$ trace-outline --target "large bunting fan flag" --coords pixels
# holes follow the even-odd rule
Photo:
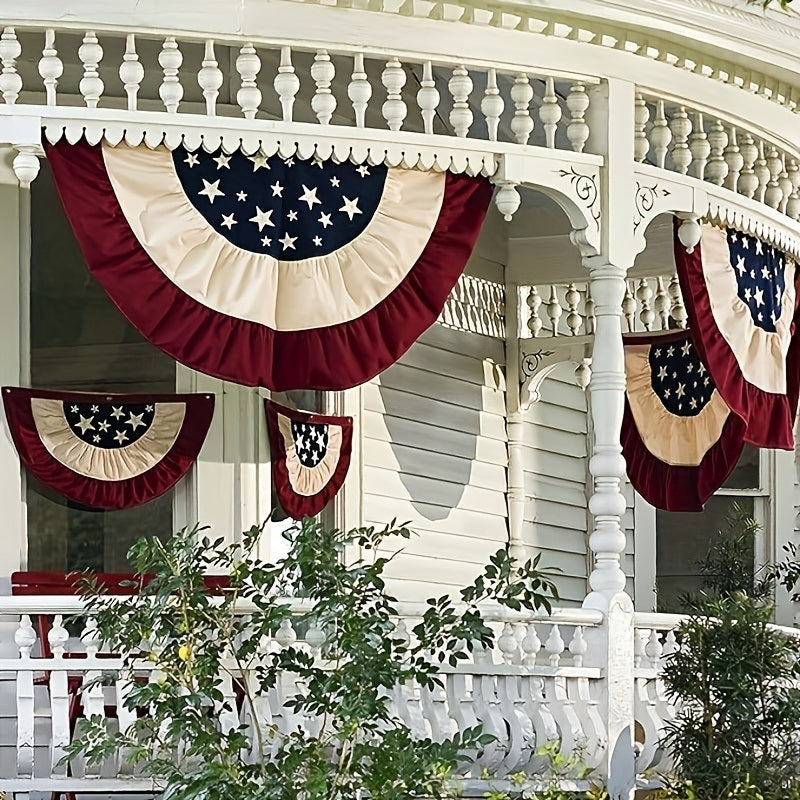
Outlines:
[[[122,509],[145,503],[165,493],[187,472],[198,456],[212,419],[214,404],[214,395],[152,395],[75,393],[4,387],[3,398],[7,422],[18,453],[29,471],[43,483],[72,501],[97,509]]]
[[[692,336],[686,330],[670,334],[624,337],[625,363],[627,386],[622,432],[622,446],[630,480],[636,490],[652,505],[670,511],[701,511],[704,503],[722,484],[737,462],[743,448],[745,423],[726,405],[693,345]]]
[[[249,385],[263,385],[276,390],[308,388],[337,390],[363,383],[393,363],[437,317],[471,253],[491,197],[491,183],[480,177],[312,160],[177,149],[98,145],[81,142],[45,146],[59,192],[88,266],[118,307],[146,338],[179,361],[211,375]]]
[[[797,407],[797,386],[800,369],[800,343],[795,335],[797,306],[794,263],[786,254],[757,238],[732,229],[721,229],[705,224],[702,228],[701,243],[690,254],[675,237],[675,259],[690,326],[699,350],[723,399],[747,424],[745,440],[757,446],[793,450],[793,425]]]
[[[273,483],[281,506],[291,517],[297,519],[318,514],[341,488],[350,464],[352,440],[352,418],[321,415],[292,410],[265,399],[265,405],[271,448],[271,459]]]

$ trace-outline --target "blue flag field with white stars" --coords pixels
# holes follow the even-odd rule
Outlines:
[[[711,399],[715,386],[706,368],[700,360],[692,342],[691,337],[687,335],[685,339],[669,343],[651,345],[649,355],[652,389],[667,410],[674,415],[687,417],[698,415]]]
[[[328,255],[358,237],[366,228],[379,206],[387,174],[387,167],[302,159],[259,155],[247,156],[240,152],[226,154],[220,149],[211,154],[201,150],[191,152],[180,146],[172,154],[176,172],[186,196],[216,232],[241,249],[287,261],[295,261]]]
[[[785,289],[785,257],[783,253],[770,245],[764,243],[759,239],[729,228],[727,235],[731,263],[737,282],[737,294],[748,308],[754,324],[767,332],[776,332],[776,323],[781,314],[781,305]]]

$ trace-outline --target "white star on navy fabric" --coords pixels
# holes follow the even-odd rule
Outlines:
[[[756,238],[728,229],[727,234],[730,261],[736,281],[738,297],[747,308],[752,324],[768,332],[775,332],[782,313],[782,302],[786,288],[785,257],[782,252]]]
[[[275,227],[274,223],[271,220],[272,210],[263,211],[256,205],[256,215],[248,220],[258,225],[259,232],[261,232],[265,226]]]
[[[338,210],[345,213],[346,213],[351,221],[356,214],[361,214],[362,212],[358,207],[359,198],[357,196],[352,200],[344,196],[342,198],[344,205]]]
[[[316,187],[310,190],[307,186],[303,185],[303,194],[298,198],[299,200],[307,203],[310,211],[315,204],[321,204],[321,202],[316,195],[317,191]]]
[[[172,152],[175,170],[186,197],[214,232],[241,250],[289,261],[297,261],[308,258],[323,259],[357,239],[369,225],[381,202],[388,170],[385,166],[355,165],[348,161],[341,163],[316,159],[283,158],[256,153],[248,156],[238,151],[231,153],[198,151],[190,154],[182,146]]]
[[[302,465],[307,468],[314,468],[326,455],[329,436],[329,426],[324,424],[305,423],[291,420],[291,432],[295,447],[295,451]]]
[[[134,443],[150,429],[155,417],[155,404],[127,403],[116,405],[105,402],[95,402],[62,403],[64,416],[75,436],[88,445],[101,449],[114,449]]]
[[[651,346],[649,354],[650,378],[651,388],[669,413],[679,416],[694,416],[702,411],[710,400],[715,387],[706,376],[702,386],[690,376],[703,374],[707,371],[695,351],[690,335],[686,336],[667,348]]]
[[[210,203],[213,203],[216,197],[220,197],[225,196],[223,192],[219,190],[219,186],[220,180],[210,182],[203,179],[204,189],[198,192],[199,195],[204,195],[208,197]]]

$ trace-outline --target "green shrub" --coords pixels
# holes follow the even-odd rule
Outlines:
[[[227,546],[186,530],[165,544],[154,538],[137,542],[130,554],[138,572],[155,576],[136,596],[121,601],[92,592],[88,601],[107,649],[122,654],[126,668],[133,670],[137,661],[148,658],[160,679],[135,685],[125,704],[131,709],[148,709],[128,731],[116,732],[101,718],[90,719],[70,750],[70,757],[82,752],[95,764],[119,749],[145,774],[156,776],[168,800],[353,800],[365,792],[373,800],[445,797],[465,751],[479,749],[491,739],[475,727],[442,741],[420,740],[391,710],[389,699],[394,686],[414,681],[428,688],[437,683],[441,663],[458,664],[477,643],[491,648],[493,634],[482,618],[477,604],[489,599],[514,609],[549,609],[555,586],[538,570],[538,558],[518,566],[501,549],[471,586],[462,590],[459,608],[448,596],[431,599],[412,639],[398,632],[396,600],[386,592],[383,573],[389,559],[376,553],[387,536],[408,538],[410,532],[393,524],[382,530],[366,528],[343,534],[308,519],[290,534],[291,551],[275,565],[253,558],[261,528],[247,532],[240,545]],[[283,735],[256,711],[257,698],[289,676],[296,693],[288,703],[292,713],[318,722]],[[243,705],[256,725],[222,730],[216,719],[225,707],[218,676],[226,674],[239,683]],[[325,665],[290,640],[278,651],[264,653],[261,646],[291,620],[297,629],[317,631]],[[221,598],[210,595],[202,579],[206,572],[230,574],[230,587]],[[366,558],[345,564],[344,549],[354,544]],[[244,599],[256,609],[246,616],[234,613],[234,604]],[[292,613],[284,597],[303,597],[303,611]]]

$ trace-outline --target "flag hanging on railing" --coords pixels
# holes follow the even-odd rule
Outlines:
[[[90,270],[122,312],[146,338],[183,364],[223,379],[280,390],[307,388],[337,390],[363,383],[393,363],[435,321],[468,260],[490,201],[492,187],[485,178],[369,165],[198,150],[99,145],[77,142],[45,146],[59,193]]]
[[[351,417],[326,416],[289,409],[265,399],[265,406],[271,450],[271,465],[273,484],[281,507],[294,519],[317,515],[341,489],[349,467],[351,455],[353,422]]]
[[[622,431],[622,447],[631,484],[652,505],[668,511],[701,511],[704,503],[722,484],[737,462],[743,448],[745,423],[725,403],[693,344],[692,335],[685,330],[668,334],[624,337],[625,365],[627,386]]]
[[[122,509],[146,503],[167,491],[188,471],[198,456],[212,419],[214,404],[214,395],[186,394],[151,395],[78,393],[4,387],[3,399],[8,427],[20,457],[30,473],[43,483],[74,502],[96,509]]]
[[[793,425],[796,412],[800,371],[800,342],[795,334],[797,309],[796,272],[792,258],[756,237],[730,228],[723,230],[704,223],[700,243],[690,254],[675,236],[675,260],[689,320],[698,348],[721,395],[734,412],[746,421],[745,440],[757,446],[793,450]]]

